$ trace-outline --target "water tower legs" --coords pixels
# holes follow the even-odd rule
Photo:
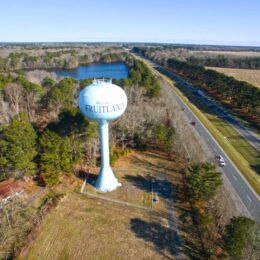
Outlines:
[[[102,192],[108,192],[114,190],[121,185],[115,177],[113,172],[110,166],[109,151],[109,124],[107,120],[101,120],[103,121],[99,121],[100,139],[101,155],[101,167],[98,178],[95,185],[98,190]]]

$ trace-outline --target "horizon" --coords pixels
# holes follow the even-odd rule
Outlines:
[[[124,42],[143,43],[178,44],[218,45],[231,46],[260,46],[260,32],[259,28],[260,20],[260,2],[256,0],[250,0],[246,2],[239,0],[220,1],[211,3],[205,0],[199,0],[195,3],[191,0],[185,0],[181,2],[173,0],[165,0],[161,2],[145,0],[141,1],[133,0],[128,3],[117,0],[110,1],[98,0],[94,3],[90,1],[77,0],[53,1],[49,0],[38,2],[30,0],[21,1],[13,0],[14,1],[1,4],[2,13],[0,19],[0,42],[107,42]]]
[[[215,47],[213,46],[220,47],[240,47],[249,48],[251,47],[256,48],[260,48],[260,44],[258,45],[246,45],[240,44],[242,45],[233,44],[229,44],[205,43],[201,43],[175,42],[159,42],[145,41],[147,42],[141,41],[0,41],[0,45],[3,44],[14,44],[12,45],[19,44],[142,44],[163,45],[174,45],[179,46],[177,45],[184,46],[182,45],[199,46],[204,46]]]

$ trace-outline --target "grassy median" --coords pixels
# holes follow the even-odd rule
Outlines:
[[[199,110],[196,106],[189,102],[189,99],[178,89],[170,78],[160,73],[152,67],[150,63],[140,57],[134,56],[140,59],[155,73],[167,81],[177,94],[185,103],[199,119],[208,130],[213,136],[222,148],[245,177],[257,193],[260,194],[260,176],[252,169],[251,165],[259,165],[260,161],[258,151],[253,147],[237,132],[225,121],[218,117],[208,113],[204,113]]]
[[[162,77],[167,79],[168,83],[170,83],[177,93],[204,125],[217,141],[240,171],[241,171],[248,181],[258,194],[260,194],[260,178],[257,174],[251,167],[250,163],[253,163],[253,165],[257,165],[257,161],[259,161],[258,154],[257,150],[253,147],[227,123],[216,116],[201,112],[196,106],[189,102],[187,98],[183,98],[181,91],[171,82],[172,80],[164,76]],[[233,136],[233,140],[230,139],[229,136]]]

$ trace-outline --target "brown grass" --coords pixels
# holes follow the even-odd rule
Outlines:
[[[149,243],[142,240],[136,239],[135,235],[130,231],[129,220],[132,218],[139,218],[145,221],[149,221],[149,214],[130,208],[123,208],[112,203],[108,202],[99,201],[95,199],[86,198],[78,194],[73,193],[68,196],[60,205],[57,210],[50,214],[45,220],[40,233],[27,256],[21,259],[110,259],[126,258],[125,251],[130,259],[137,259],[140,254],[147,258],[152,254],[155,258],[161,255],[151,250]]]
[[[60,203],[58,207],[49,214],[43,222],[38,236],[20,256],[18,259],[131,259],[171,259],[175,257],[173,234],[169,227],[169,220],[172,213],[169,209],[166,199],[163,195],[159,195],[159,203],[153,205],[153,210],[151,210],[151,192],[150,187],[151,183],[150,178],[159,178],[158,182],[168,180],[171,184],[173,179],[178,180],[178,176],[183,176],[179,173],[183,170],[183,163],[169,160],[166,154],[154,152],[150,152],[140,153],[134,152],[129,155],[120,159],[116,164],[114,170],[119,181],[123,184],[122,187],[111,193],[105,194],[99,194],[89,183],[86,187],[86,191],[94,196],[70,192]],[[90,176],[95,177],[95,169]],[[133,205],[123,205],[124,201]],[[135,205],[143,207],[138,209]],[[119,200],[121,203],[115,202]]]
[[[205,50],[207,51],[193,51],[193,53],[203,53],[207,54],[207,53],[215,55],[226,55],[233,56],[250,57],[258,57],[260,56],[260,52],[248,51],[243,51],[245,52],[241,51],[211,51]]]
[[[245,81],[259,88],[260,88],[260,70],[246,69],[241,69],[225,68],[211,67],[207,67],[207,69],[210,69],[218,71],[218,72],[226,74],[227,76],[231,76],[237,79],[238,80]]]

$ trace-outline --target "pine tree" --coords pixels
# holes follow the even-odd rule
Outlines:
[[[52,185],[57,184],[61,175],[65,173],[69,173],[72,171],[73,157],[73,150],[71,146],[69,138],[67,137],[62,138],[57,134],[47,129],[43,134],[40,139],[40,149],[41,153],[40,158],[40,163],[42,172],[42,176],[44,181],[47,185]]]
[[[253,244],[254,244],[254,240],[256,232],[256,224],[254,220],[248,218],[243,216],[238,216],[240,217],[233,217],[230,222],[231,223],[226,226],[226,230],[224,238],[224,248],[228,253],[231,257],[233,259],[241,259],[244,250],[249,246]]]
[[[36,140],[37,136],[34,129],[28,120],[28,117],[24,114],[20,114],[12,120],[10,124],[4,129],[2,133],[2,137],[0,143],[0,164],[2,175],[15,175],[13,176],[22,175],[31,175],[35,173],[35,164],[33,161],[37,153],[36,150]]]
[[[188,178],[188,183],[190,187],[190,198],[193,200],[207,200],[213,197],[216,193],[218,187],[222,185],[223,181],[221,177],[221,173],[216,171],[216,169],[214,165],[209,163],[201,163],[192,166],[191,173],[189,177]]]

